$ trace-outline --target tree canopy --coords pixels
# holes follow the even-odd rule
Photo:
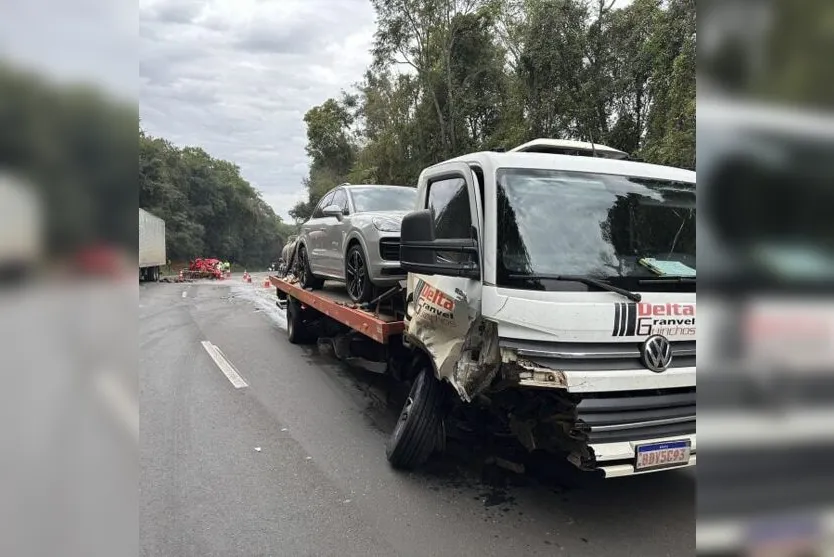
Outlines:
[[[217,258],[251,266],[265,265],[279,257],[285,237],[292,227],[285,225],[251,185],[241,177],[239,167],[230,162],[213,158],[202,149],[195,147],[178,148],[166,140],[148,135],[140,127],[139,134],[139,206],[166,221],[167,257],[174,261],[189,260],[200,256]]]
[[[91,86],[59,84],[11,65],[0,66],[0,171],[11,171],[33,185],[41,201],[45,219],[47,247],[51,253],[66,254],[102,241],[135,252],[138,238],[136,190],[131,186],[137,148],[136,138],[138,117],[135,105],[116,101]],[[230,162],[216,159],[197,147],[177,148],[165,140],[150,136],[138,129],[139,206],[166,220],[167,256],[173,260],[185,260],[200,256],[212,256],[254,266],[263,265],[278,258],[286,236],[295,228],[284,223],[262,199],[257,191],[240,176],[239,168]]]
[[[340,182],[414,185],[422,168],[470,151],[514,146],[541,136],[597,142],[626,151],[649,162],[695,168],[695,0],[635,0],[626,7],[614,9],[612,0],[372,0],[377,16],[372,63],[355,89],[309,110],[305,116],[311,168],[304,182],[309,197],[289,212],[297,221],[308,218],[321,195]]]

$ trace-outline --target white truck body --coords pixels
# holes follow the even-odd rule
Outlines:
[[[140,208],[139,209],[139,264],[140,274],[144,275],[151,280],[158,277],[159,268],[165,265],[167,261],[166,254],[165,221]]]
[[[42,222],[39,202],[34,190],[10,174],[0,173],[0,268],[28,269],[36,265],[42,254]]]
[[[511,439],[529,452],[542,452],[566,459],[578,469],[618,477],[696,465],[695,172],[601,156],[594,156],[524,151],[471,153],[427,168],[420,174],[415,209],[403,218],[400,231],[400,264],[406,275],[402,313],[395,302],[403,289],[391,289],[366,305],[347,304],[328,292],[315,292],[291,275],[271,280],[286,303],[289,342],[331,342],[336,356],[346,361],[378,364],[367,368],[410,383],[410,391],[386,446],[387,459],[397,469],[413,469],[445,446],[445,424],[471,421],[503,440]]]
[[[671,286],[679,276],[665,281],[645,271],[623,270],[624,254],[615,252],[611,221],[617,200],[641,199],[630,211],[665,211],[662,222],[676,223],[663,237],[675,239],[653,251],[659,259],[675,250],[677,226],[687,224],[694,267],[694,171],[613,159],[520,152],[480,152],[441,163],[422,171],[418,187],[418,211],[430,211],[437,236],[436,261],[442,260],[443,245],[471,243],[470,277],[451,251],[452,270],[421,274],[407,259],[406,223],[403,224],[401,263],[409,271],[406,340],[429,354],[438,378],[449,382],[464,401],[476,401],[482,394],[493,401],[513,389],[538,409],[526,418],[517,410],[511,429],[528,449],[555,448],[580,468],[602,470],[608,478],[696,464],[695,389],[695,276],[678,281],[682,286]],[[638,301],[615,292],[577,286],[574,278],[533,287],[498,269],[519,252],[527,261],[518,264],[530,273],[565,262],[567,269],[546,272],[577,274],[585,255],[602,268],[611,267],[609,284],[621,279],[635,286],[646,282],[645,288],[629,288]],[[546,219],[567,219],[567,213],[548,214],[560,201],[540,201],[564,186],[577,224],[591,224],[586,233],[595,241],[570,240],[584,245],[575,248],[560,242]],[[511,220],[520,231],[514,240],[497,234],[508,195],[500,184],[502,171],[518,172],[522,178]],[[658,370],[645,363],[648,341],[658,337],[673,356]],[[642,222],[626,216],[620,243],[631,234],[651,238],[652,232],[637,230]],[[438,194],[437,204],[429,197],[432,186],[458,181],[457,192]],[[442,226],[442,213],[458,202],[456,217]],[[457,236],[440,235],[440,226],[457,227]],[[667,206],[680,193],[687,201]],[[559,424],[546,434],[541,424]],[[554,259],[548,254],[570,252]]]

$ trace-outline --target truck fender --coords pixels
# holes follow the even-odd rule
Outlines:
[[[460,278],[409,274],[408,285],[407,322],[405,336],[407,342],[422,349],[430,358],[437,378],[450,383],[464,401],[468,402],[489,386],[500,368],[500,353],[497,340],[497,329],[493,323],[484,321],[480,313],[480,285],[471,280],[465,292],[465,283]]]

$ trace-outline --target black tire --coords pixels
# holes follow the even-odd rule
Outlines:
[[[396,469],[409,470],[422,465],[438,445],[438,432],[443,418],[442,411],[445,391],[441,382],[435,378],[432,370],[427,367],[418,372],[397,422],[386,446],[386,455],[389,462]]]
[[[345,278],[347,291],[352,301],[359,303],[370,301],[373,297],[374,289],[372,282],[370,280],[367,262],[368,261],[360,244],[354,244],[349,249],[345,258]]]
[[[288,339],[291,344],[305,344],[310,342],[312,338],[308,325],[304,322],[303,315],[299,302],[294,298],[288,297],[286,306],[287,326]]]
[[[299,249],[298,255],[299,259],[299,267],[301,272],[300,281],[302,287],[306,289],[318,289],[322,287],[324,281],[315,276],[311,271],[306,247],[302,245]]]

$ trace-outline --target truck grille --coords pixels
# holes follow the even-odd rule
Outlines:
[[[400,257],[400,238],[382,238],[379,243],[380,256],[382,260],[391,261],[398,261]]]
[[[589,443],[604,443],[676,436],[694,434],[696,430],[696,388],[691,388],[593,394],[585,395],[577,407],[578,417],[578,428],[587,435]]]
[[[501,339],[500,343],[501,347],[515,350],[518,355],[545,367],[567,371],[587,371],[630,370],[646,369],[640,359],[639,343],[560,343],[527,341],[512,339]],[[671,342],[673,358],[669,368],[695,367],[696,341]]]
[[[577,407],[577,429],[588,438],[589,443],[605,443],[687,435],[696,433],[696,387],[584,394]],[[639,343],[563,343],[527,341],[512,339],[500,339],[500,348],[516,350],[517,355],[544,367],[565,371],[579,371],[586,372],[620,370],[646,370],[640,359]],[[671,342],[673,358],[669,369],[695,367],[696,341]]]

